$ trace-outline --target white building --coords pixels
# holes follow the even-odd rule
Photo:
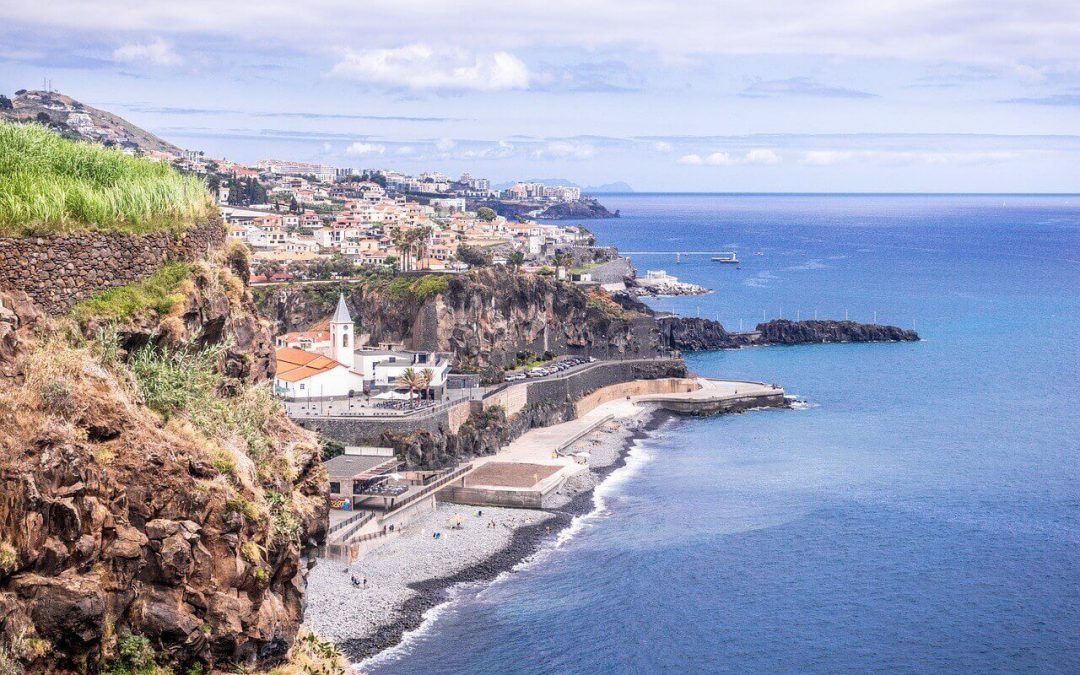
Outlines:
[[[407,369],[418,371],[431,370],[431,381],[427,392],[419,392],[422,397],[441,397],[451,365],[449,354],[361,348],[357,349],[354,323],[341,294],[335,312],[330,322],[328,335],[324,332],[291,333],[278,338],[276,351],[277,371],[275,378],[275,394],[288,399],[344,397],[362,394],[379,394],[399,389],[397,382]],[[293,345],[309,345],[313,351],[306,351]]]

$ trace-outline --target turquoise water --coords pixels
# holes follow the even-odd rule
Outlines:
[[[811,404],[804,409],[670,422],[634,449],[627,467],[599,491],[601,510],[581,522],[573,535],[519,572],[482,589],[466,588],[403,647],[368,665],[372,673],[937,672],[1080,672],[1080,347],[1080,197],[878,196],[709,196],[627,195],[603,199],[624,218],[587,224],[602,238],[626,251],[739,251],[743,269],[708,262],[708,256],[633,256],[638,269],[660,269],[717,290],[707,297],[658,300],[659,308],[718,318],[731,328],[778,316],[850,318],[917,326],[923,343],[774,347],[691,355],[689,366],[703,375],[776,381]]]

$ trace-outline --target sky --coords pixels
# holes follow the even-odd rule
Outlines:
[[[1080,183],[1080,1],[921,0],[745,1],[550,0],[530,3],[333,0],[236,2],[200,0],[1,0],[0,5],[0,93],[40,88],[44,77],[60,92],[124,117],[178,145],[241,162],[272,158],[329,163],[341,167],[470,173],[498,182],[559,177],[585,186],[624,181],[638,191],[800,192],[1079,192]]]

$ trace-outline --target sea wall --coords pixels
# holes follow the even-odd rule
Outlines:
[[[632,396],[639,396],[651,394],[661,394],[691,392],[698,388],[696,380],[689,378],[664,378],[651,380],[636,380],[604,387],[580,399],[576,404],[576,413],[579,417],[607,402]]]
[[[218,215],[209,220],[180,232],[162,231],[141,235],[86,232],[63,234],[44,237],[0,237],[0,288],[25,291],[46,313],[56,315],[64,313],[73,305],[106,288],[129,284],[148,277],[168,261],[199,259],[225,242],[225,230]]]
[[[364,418],[346,417],[300,418],[293,421],[305,428],[322,434],[346,445],[381,445],[394,447],[397,454],[411,468],[430,468],[449,465],[462,456],[490,454],[531,428],[567,421],[578,416],[575,402],[605,387],[635,380],[682,378],[688,374],[682,359],[638,359],[617,361],[600,361],[565,376],[503,386],[479,401],[463,401],[452,406],[439,408],[434,412],[403,417]]]

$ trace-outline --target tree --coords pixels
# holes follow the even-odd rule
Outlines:
[[[458,248],[456,256],[460,261],[465,263],[472,267],[483,267],[490,264],[490,260],[484,252],[477,248],[462,243]]]
[[[431,235],[433,230],[430,226],[422,226],[411,231],[410,235],[412,246],[416,251],[416,257],[417,261],[423,260],[428,250]]]
[[[557,253],[553,259],[555,266],[555,271],[557,277],[560,268],[566,269],[568,271],[573,262],[573,256],[568,253]]]
[[[394,227],[391,231],[391,240],[394,246],[400,254],[401,267],[401,271],[408,271],[409,254],[411,246],[410,234],[399,227]]]
[[[393,268],[397,268],[400,259],[396,256],[390,255],[384,258],[384,265]]]
[[[293,196],[290,203],[289,210],[292,213],[299,213],[300,209],[299,205],[295,196]]]
[[[523,265],[525,258],[523,251],[515,251],[509,256],[508,261],[516,271]]]
[[[409,392],[409,399],[412,400],[414,392],[421,386],[423,376],[413,368],[410,367],[405,369],[396,381],[396,386],[400,388],[407,388]]]
[[[484,206],[486,207],[480,207],[477,211],[477,217],[481,220],[489,222],[493,221],[497,218],[497,214],[492,208]]]
[[[430,387],[435,375],[433,370],[430,368],[424,368],[419,373],[419,389],[426,393]]]

